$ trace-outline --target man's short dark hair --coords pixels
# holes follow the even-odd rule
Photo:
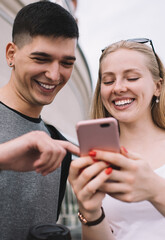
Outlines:
[[[18,12],[14,21],[12,35],[12,41],[17,45],[22,46],[26,41],[28,36],[32,38],[38,36],[52,36],[56,38],[60,37],[69,38],[77,38],[78,40],[79,34],[78,27],[76,21],[72,15],[65,9],[58,4],[47,1],[40,1],[25,6]]]

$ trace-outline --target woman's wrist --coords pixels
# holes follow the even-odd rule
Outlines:
[[[93,226],[97,225],[102,222],[105,217],[105,214],[103,209],[101,206],[101,210],[100,208],[98,212],[97,210],[97,215],[96,213],[94,214],[82,214],[82,213],[79,209],[78,214],[78,216],[79,220],[83,223],[82,224],[89,226]],[[99,216],[98,214],[99,213]]]
[[[157,175],[154,183],[154,187],[152,187],[153,193],[152,197],[149,200],[154,207],[164,216],[165,216],[165,195],[164,191],[165,187],[165,179]]]
[[[78,209],[85,217],[91,221],[93,221],[95,219],[99,218],[102,212],[101,207],[103,206],[98,206],[95,210],[93,209],[88,209],[84,208],[81,204],[77,204],[79,205],[79,209]]]

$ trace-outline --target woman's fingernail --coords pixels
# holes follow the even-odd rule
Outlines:
[[[110,175],[112,171],[112,168],[110,167],[106,169],[105,168],[105,173],[108,175]]]
[[[96,152],[94,151],[90,151],[89,154],[89,156],[94,157],[96,156]]]
[[[126,153],[128,153],[128,152],[124,146],[122,146],[123,151]]]

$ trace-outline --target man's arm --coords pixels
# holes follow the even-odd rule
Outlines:
[[[9,141],[0,145],[0,169],[2,170],[27,171],[31,171],[35,170],[39,173],[46,175],[54,170],[60,166],[62,161],[66,154],[67,150],[77,155],[79,154],[79,148],[70,143],[61,141],[54,140],[50,137],[45,132],[39,131],[33,131],[15,139]]]

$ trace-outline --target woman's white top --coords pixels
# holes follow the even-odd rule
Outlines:
[[[116,239],[117,240],[165,240],[165,217],[161,214],[159,212],[150,202],[146,201],[139,202],[133,203],[128,203],[117,200],[113,198],[108,195],[106,195],[103,201],[103,207],[108,221]],[[165,178],[165,165],[155,170],[155,172],[160,176]]]

